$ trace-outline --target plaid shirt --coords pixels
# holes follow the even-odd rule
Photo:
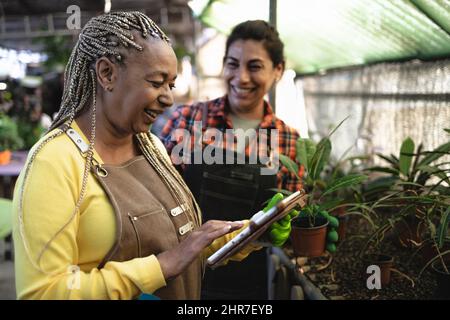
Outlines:
[[[224,132],[226,129],[233,129],[232,121],[228,115],[229,108],[226,96],[209,101],[196,103],[192,105],[182,105],[177,107],[164,126],[159,136],[175,164],[173,152],[172,151],[176,144],[181,143],[181,138],[174,133],[176,129],[184,129],[189,132],[191,140],[190,146],[193,151],[196,137],[201,137],[203,146],[213,143],[213,140],[205,141],[205,135],[201,136],[200,128],[197,124],[202,124],[202,131],[206,129],[202,121],[204,119],[203,112],[207,108],[206,127],[211,128],[216,128]],[[264,101],[264,116],[262,121],[256,130],[263,129],[267,129],[260,132],[268,132],[272,129],[276,129],[278,136],[278,153],[288,156],[295,161],[296,147],[296,141],[299,135],[295,129],[289,127],[281,120],[275,116],[269,103]],[[278,188],[295,191],[302,187],[301,181],[285,167],[280,162],[277,176]],[[229,149],[231,145],[236,151],[236,138],[229,139],[226,134],[220,142],[220,146]],[[258,155],[268,154],[266,147],[267,143],[257,143]],[[250,155],[256,144],[247,144],[245,150],[246,156]],[[303,170],[301,168],[298,176],[302,177]],[[259,141],[264,135],[258,135],[257,140]],[[266,134],[265,139],[270,139]],[[182,163],[181,168],[186,168]],[[218,143],[216,140],[216,147]],[[231,141],[235,142],[230,144]]]

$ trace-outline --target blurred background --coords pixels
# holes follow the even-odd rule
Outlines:
[[[287,67],[284,76],[269,98],[279,117],[299,131],[301,136],[319,139],[346,117],[350,117],[332,137],[334,157],[368,155],[370,164],[377,164],[376,153],[390,154],[398,151],[403,140],[408,136],[432,149],[445,142],[448,135],[441,129],[450,127],[450,0],[444,0],[216,0],[40,0],[0,0],[0,151],[13,151],[9,164],[0,164],[0,198],[10,199],[15,180],[21,169],[28,150],[45,131],[58,109],[61,98],[64,68],[80,30],[91,17],[106,12],[117,10],[140,10],[155,21],[171,39],[178,59],[179,73],[176,84],[174,105],[218,97],[225,92],[221,77],[226,35],[236,23],[251,19],[263,19],[275,24],[285,44]],[[0,233],[0,299],[14,299],[12,246],[9,229],[5,227]],[[153,127],[152,131],[158,131],[165,120],[165,113]],[[9,208],[7,203],[0,208],[2,216],[6,218]]]

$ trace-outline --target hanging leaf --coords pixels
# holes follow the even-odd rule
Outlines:
[[[402,143],[400,151],[399,164],[400,171],[404,176],[409,178],[409,174],[413,156],[415,145],[413,140],[409,137],[408,137]]]
[[[372,167],[365,169],[364,170],[364,171],[375,172],[380,172],[387,173],[391,174],[395,176],[398,176],[399,172],[398,170],[391,168],[387,167],[383,167],[375,166],[376,167]]]
[[[382,154],[378,153],[375,154],[389,163],[395,168],[398,168],[398,159],[394,158],[391,154],[391,158],[388,157]]]
[[[308,173],[310,168],[311,160],[316,150],[316,148],[315,144],[311,139],[307,139],[299,138],[296,142],[296,158],[299,163],[305,167],[305,171]]]
[[[427,155],[419,162],[418,166],[420,166],[427,165],[445,155],[450,153],[450,141],[446,143],[441,145],[434,150],[429,152],[424,152],[422,153]]]
[[[332,137],[331,136],[343,123],[344,122],[350,117],[350,115],[348,116],[341,121],[333,130],[329,133],[328,138]]]
[[[284,194],[282,195],[288,196],[292,194],[294,192],[289,191],[289,190],[274,188],[270,188],[266,190],[271,191],[275,193],[279,193],[277,192]],[[266,201],[267,203],[270,199],[267,201]]]
[[[352,174],[354,175],[349,175],[338,179],[333,182],[322,195],[322,197],[335,191],[346,187],[353,186],[359,184],[363,181],[365,181],[368,177],[368,176],[356,174]]]
[[[432,175],[434,175],[438,177],[449,184],[450,186],[450,177],[448,177],[446,173],[448,171],[445,169],[441,169],[437,167],[429,166],[422,166],[418,167],[418,170],[425,172],[431,176]]]
[[[298,171],[299,169],[297,163],[295,163],[292,159],[285,155],[281,154],[280,155],[280,160],[283,165],[292,173],[296,175],[298,178]]]
[[[331,199],[327,201],[323,202],[322,201],[319,205],[319,211],[320,211],[324,210],[329,211],[339,205],[345,200],[341,198],[337,198],[335,199]]]
[[[449,206],[441,218],[439,226],[437,230],[438,243],[439,249],[442,249],[444,243],[448,228],[448,225],[450,221],[450,208]]]
[[[311,162],[310,171],[310,175],[313,180],[319,179],[321,173],[326,163],[328,163],[331,151],[332,146],[331,145],[331,141],[327,138],[323,138],[316,147],[316,151],[313,156]]]

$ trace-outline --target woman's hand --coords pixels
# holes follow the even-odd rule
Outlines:
[[[242,228],[245,224],[241,221],[230,221],[210,220],[194,231],[184,240],[172,249],[161,253],[157,256],[163,273],[166,280],[176,277],[180,274],[202,253],[203,249],[210,245],[214,240],[221,237],[226,234]]]

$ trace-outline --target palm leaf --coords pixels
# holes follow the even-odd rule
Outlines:
[[[445,212],[442,217],[441,217],[439,226],[437,230],[438,246],[440,250],[443,247],[448,228],[448,225],[450,221],[450,206]]]
[[[283,165],[292,173],[296,175],[296,177],[300,179],[298,176],[298,173],[299,169],[297,163],[287,156],[282,154],[280,154],[280,160]]]
[[[310,169],[310,174],[311,178],[315,180],[319,178],[322,171],[326,163],[328,163],[331,151],[332,146],[331,145],[331,141],[327,138],[323,138],[319,143],[316,148],[316,152],[315,152],[313,157],[312,157]]]
[[[296,158],[299,163],[304,166],[306,172],[308,173],[310,168],[311,162],[311,160],[316,150],[316,148],[315,144],[311,139],[307,139],[299,138],[296,142]]]
[[[388,173],[398,177],[399,171],[393,168],[386,167],[374,166],[376,167],[372,167],[364,169],[364,171],[381,172]]]
[[[450,184],[450,179],[447,175],[446,173],[448,169],[438,169],[440,168],[424,165],[426,166],[421,166],[417,169],[427,173],[431,176],[432,175],[434,175],[438,177],[449,184]]]
[[[399,163],[399,167],[400,171],[405,177],[409,177],[409,174],[413,155],[412,154],[414,151],[415,145],[413,140],[409,137],[403,141],[400,151]]]
[[[395,168],[399,167],[398,166],[398,161],[397,161],[394,159],[388,157],[382,154],[378,153],[375,154],[389,163]]]
[[[333,133],[341,126],[343,122],[347,120],[350,116],[348,116],[342,120],[329,134],[328,137],[329,139]]]
[[[340,189],[347,187],[356,185],[367,179],[368,177],[364,175],[354,174],[353,175],[349,175],[338,179],[333,182],[322,195],[323,196],[324,196],[333,192]]]
[[[441,145],[434,150],[428,152],[424,152],[422,153],[427,155],[419,162],[418,167],[422,166],[427,165],[443,156],[450,153],[450,141],[446,143]]]

